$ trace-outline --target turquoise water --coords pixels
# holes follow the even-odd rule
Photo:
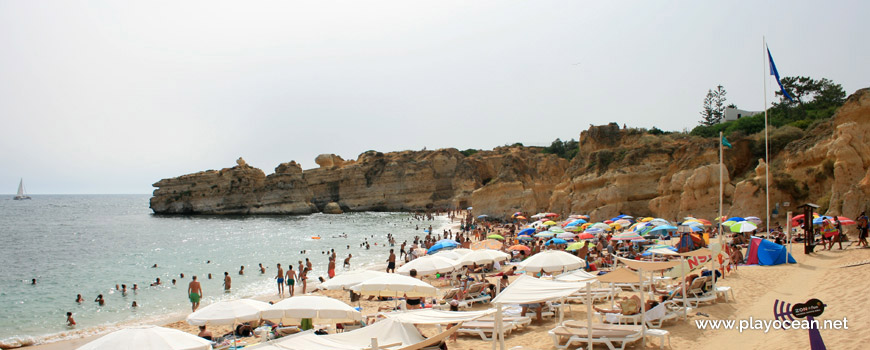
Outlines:
[[[383,263],[387,256],[386,235],[391,232],[400,243],[423,233],[423,226],[432,225],[437,233],[447,225],[447,219],[439,217],[432,221],[419,221],[404,213],[352,213],[336,215],[233,217],[199,216],[172,217],[152,215],[148,205],[149,195],[80,195],[36,196],[28,201],[13,201],[11,197],[0,199],[0,238],[4,244],[0,250],[0,333],[0,339],[19,335],[53,339],[105,331],[121,324],[151,321],[171,315],[182,315],[189,311],[190,305],[185,292],[192,275],[197,275],[204,288],[203,305],[219,300],[256,296],[276,293],[274,278],[277,263],[284,265],[308,258],[315,264],[309,279],[326,276],[327,256],[321,253],[333,247],[338,257],[339,273],[342,259],[352,252],[354,269]],[[125,295],[115,290],[115,284],[138,285],[140,290]],[[222,279],[226,270],[233,279],[233,291],[227,294],[223,292]],[[65,321],[67,311],[73,312],[78,325],[75,329],[66,328]],[[102,293],[107,303],[100,308],[93,300]],[[162,287],[149,287],[158,276],[164,282]],[[372,244],[369,250],[359,247],[365,238]],[[75,302],[76,294],[82,294],[85,300],[81,305]],[[268,268],[263,276],[258,269],[259,262]],[[242,277],[237,273],[243,264],[246,272]],[[135,309],[130,307],[134,300],[141,306]],[[37,279],[37,285],[29,284],[32,277]],[[322,236],[320,240],[310,239],[316,235]],[[348,238],[338,238],[345,232]]]

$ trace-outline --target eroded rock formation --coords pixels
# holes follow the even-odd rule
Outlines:
[[[325,210],[328,203],[335,203],[341,211],[406,211],[474,206],[476,214],[504,217],[516,211],[533,212],[548,210],[563,214],[585,213],[597,218],[627,213],[676,219],[691,215],[708,218],[717,217],[719,208],[719,140],[699,138],[680,133],[653,135],[644,130],[620,128],[617,124],[592,127],[581,133],[579,154],[571,162],[533,147],[502,147],[466,156],[455,149],[382,153],[371,151],[362,154],[355,160],[345,160],[335,154],[322,154],[315,159],[320,168],[304,170],[294,162],[280,164],[270,176],[238,159],[235,167],[186,175],[157,182],[150,206],[157,213],[249,214],[304,214]],[[851,95],[833,117],[805,132],[793,127],[772,130],[772,135],[793,135],[780,148],[771,149],[770,206],[780,215],[773,220],[783,222],[785,212],[804,202],[816,202],[830,214],[853,216],[870,207],[870,89],[862,89]],[[735,137],[724,154],[724,215],[765,217],[765,165],[763,161],[763,138],[755,135]]]

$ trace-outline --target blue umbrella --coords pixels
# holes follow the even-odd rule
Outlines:
[[[678,229],[677,227],[669,225],[661,225],[652,228],[644,232],[644,234],[652,234],[650,233],[664,234],[669,231],[677,231]]]
[[[480,219],[488,217],[489,216],[484,214],[482,215],[477,216],[478,219]]]
[[[537,229],[533,228],[527,228],[518,232],[518,235],[530,235],[535,233]]]
[[[833,220],[833,217],[829,216],[820,216],[820,217],[813,219],[812,223],[815,225],[821,225],[824,221],[825,220]]]
[[[736,222],[747,221],[744,218],[740,217],[731,217],[726,220],[728,221],[732,221]]]
[[[557,238],[553,238],[546,242],[546,245],[557,244],[566,244],[567,242],[566,240]]]
[[[437,243],[431,247],[429,249],[426,253],[431,254],[439,250],[449,248],[454,248],[458,246],[458,243],[454,241],[450,240],[442,240]]]
[[[575,226],[587,223],[587,221],[582,219],[578,219],[574,221],[573,221],[565,226],[567,227],[572,226]]]

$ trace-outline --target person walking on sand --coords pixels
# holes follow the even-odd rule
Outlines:
[[[395,263],[396,257],[393,249],[390,249],[390,253],[388,258],[387,261],[388,264],[386,270],[387,273],[391,273],[389,272],[395,273]]]
[[[194,275],[189,285],[188,292],[190,300],[192,304],[192,311],[195,312],[199,305],[203,294],[200,282],[197,281],[197,276]]]
[[[223,284],[225,289],[225,292],[230,292],[232,283],[231,278],[228,273],[229,272],[225,272],[225,276]]]
[[[862,246],[866,248],[868,247],[867,236],[868,238],[868,229],[870,229],[870,220],[865,214],[865,212],[861,212],[859,216],[856,221],[859,233],[859,238],[858,247]]]
[[[284,273],[283,268],[282,268],[280,263],[278,263],[277,266],[278,271],[277,272],[277,276],[275,277],[277,281],[278,293],[279,297],[284,297]]]
[[[296,273],[293,269],[292,263],[288,265],[288,269],[286,273],[286,280],[288,291],[291,297],[295,296],[294,295]]]

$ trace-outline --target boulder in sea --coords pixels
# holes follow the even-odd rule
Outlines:
[[[339,204],[335,202],[331,202],[327,204],[326,205],[323,210],[323,213],[328,214],[342,214],[343,212]]]

